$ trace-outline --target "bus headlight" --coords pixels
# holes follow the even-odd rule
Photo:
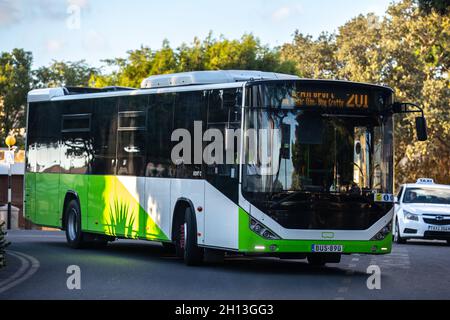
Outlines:
[[[419,219],[419,216],[415,214],[411,213],[407,211],[404,211],[404,215],[405,219],[413,221],[417,221],[418,223]]]
[[[371,240],[372,241],[379,241],[383,240],[391,233],[392,229],[392,223],[390,223],[377,233]]]
[[[271,240],[280,240],[281,238],[268,228],[255,220],[256,219],[251,218],[250,221],[250,228],[253,232],[266,239]]]

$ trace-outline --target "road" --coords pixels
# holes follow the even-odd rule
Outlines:
[[[355,299],[450,299],[450,247],[440,242],[411,242],[405,245],[395,245],[392,254],[384,256],[368,256],[360,255],[344,256],[341,264],[333,264],[320,268],[311,267],[304,261],[238,257],[228,258],[223,264],[198,267],[186,267],[183,262],[165,253],[159,243],[120,240],[103,249],[75,250],[66,247],[64,233],[43,231],[10,231],[7,239],[12,242],[7,255],[7,267],[0,271],[0,300],[9,299],[191,299],[242,299],[246,300],[273,299],[277,300],[308,299],[350,300]],[[79,266],[81,273],[81,290],[69,290],[67,286],[67,268],[72,265]],[[378,265],[381,271],[381,289],[369,290],[367,286],[367,268],[372,265]]]

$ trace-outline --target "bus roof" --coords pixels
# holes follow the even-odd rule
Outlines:
[[[323,84],[340,83],[344,84],[376,87],[393,91],[387,87],[363,83],[335,80],[326,80],[304,79],[294,75],[259,71],[237,70],[221,70],[219,71],[198,71],[164,75],[152,76],[143,80],[140,89],[134,88],[117,87],[95,88],[67,87],[38,89],[30,91],[28,95],[28,102],[75,100],[98,98],[164,93],[216,89],[236,88],[241,87],[246,83],[253,84],[272,81],[295,80],[301,81],[305,83],[319,83]]]

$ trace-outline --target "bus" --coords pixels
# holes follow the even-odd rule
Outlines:
[[[208,259],[221,259],[228,255],[268,256],[283,258],[306,259],[311,264],[339,263],[343,254],[389,254],[392,246],[393,194],[393,117],[395,113],[422,112],[417,105],[395,103],[393,90],[388,87],[343,81],[310,80],[277,73],[229,70],[225,71],[203,71],[155,76],[144,79],[140,89],[109,87],[100,89],[67,87],[32,90],[28,96],[26,145],[25,216],[35,224],[65,230],[68,245],[74,248],[105,245],[117,239],[136,239],[160,242],[189,265],[197,265]],[[416,121],[420,140],[426,139],[426,123],[423,114]]]

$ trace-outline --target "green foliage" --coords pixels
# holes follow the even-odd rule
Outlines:
[[[4,140],[9,134],[14,134],[19,135],[18,142],[19,147],[23,140],[19,136],[24,133],[19,130],[25,127],[25,108],[27,100],[27,94],[31,87],[31,74],[32,54],[21,49],[15,49],[10,53],[6,52],[0,53],[0,140],[2,144]]]
[[[204,70],[245,69],[293,73],[295,69],[291,61],[281,62],[278,50],[261,45],[259,40],[252,35],[245,35],[239,40],[229,40],[224,38],[216,39],[210,34],[203,42],[196,37],[191,45],[183,44],[178,49],[171,49],[168,39],[164,41],[161,49],[155,51],[145,46],[133,51],[129,51],[126,59],[118,58],[111,60],[104,60],[108,67],[117,70],[111,74],[103,75],[94,75],[91,79],[91,83],[97,87],[109,86],[113,85],[131,87],[139,87],[142,80],[151,75]]]
[[[90,67],[84,60],[74,62],[55,61],[48,67],[44,66],[32,72],[33,76],[33,86],[36,88],[43,88],[67,86],[89,86],[89,80],[100,72],[98,69]]]
[[[338,61],[335,55],[337,48],[334,34],[323,33],[315,40],[309,35],[304,35],[297,30],[294,35],[293,43],[284,44],[281,48],[279,56],[282,61],[287,64],[292,64],[295,69],[295,73],[304,78],[311,78],[332,79],[336,77],[338,66]]]
[[[430,14],[433,10],[442,15],[445,15],[450,13],[450,2],[447,0],[418,0],[419,6],[422,12],[426,14]]]
[[[0,224],[0,269],[6,265],[5,256],[6,251],[5,251],[7,246],[11,244],[6,240],[6,234],[7,234],[3,229],[5,226],[5,222],[2,221]]]

